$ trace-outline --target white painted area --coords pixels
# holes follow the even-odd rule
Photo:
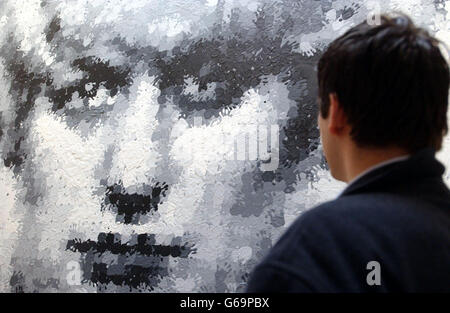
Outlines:
[[[0,21],[0,29],[1,29],[6,25],[8,21],[8,17],[6,15],[2,15],[4,16],[1,16]]]
[[[47,20],[42,9],[40,0],[18,0],[10,7],[11,4],[5,4],[6,9],[10,10],[14,18],[12,23],[8,25],[7,30],[6,29],[2,31],[5,35],[10,32],[14,32],[15,37],[20,43],[19,49],[28,54],[33,48],[36,56],[40,57],[47,66],[54,62],[54,58],[50,51],[45,39],[44,30],[47,24]],[[20,24],[15,22],[20,21]],[[5,29],[7,24],[4,24]]]
[[[71,26],[78,25],[86,24],[88,22],[86,18],[88,14],[88,4],[92,1],[84,0],[75,0],[77,1],[64,2],[60,2],[56,8],[57,11],[60,12],[59,15],[64,24],[63,25]],[[93,1],[98,2],[99,1]]]
[[[219,0],[206,0],[206,5],[210,6],[214,6],[213,7],[217,5],[218,1]]]
[[[43,260],[49,258],[56,260],[62,257],[61,239],[69,238],[69,231],[83,230],[87,237],[96,238],[98,234],[98,225],[105,223],[114,223],[114,218],[107,215],[103,216],[100,207],[103,198],[94,195],[95,189],[99,187],[99,182],[94,176],[94,170],[104,156],[104,146],[101,140],[101,128],[92,136],[86,140],[75,130],[69,129],[63,119],[51,115],[47,112],[42,112],[36,116],[33,127],[33,136],[35,148],[33,157],[33,161],[39,170],[38,175],[43,175],[46,179],[46,197],[41,200],[37,214],[37,223],[44,225],[39,245]]]
[[[303,55],[307,56],[311,56],[315,54],[313,53],[316,53],[316,49],[312,47],[311,43],[307,41],[301,41],[300,44],[300,51]]]
[[[152,137],[153,133],[159,124],[156,115],[159,109],[157,98],[159,94],[159,89],[153,85],[154,78],[150,78],[146,73],[140,77],[134,79],[134,84],[131,90],[130,100],[128,109],[123,113],[116,117],[119,126],[117,130],[116,145],[117,152],[114,156],[113,163],[109,178],[112,183],[118,183],[120,180],[125,188],[151,181],[152,172],[156,167],[160,157]]]
[[[160,40],[166,36],[169,37],[173,37],[183,32],[190,33],[190,23],[183,18],[180,14],[175,14],[174,16],[168,17],[163,17],[159,19],[148,24],[148,33],[156,37]]]
[[[252,254],[252,248],[248,246],[240,247],[240,248],[236,250],[233,250],[231,257],[234,262],[242,263],[246,263],[251,258]]]
[[[173,279],[174,286],[175,290],[179,290],[179,292],[192,292],[192,290],[195,290],[198,285],[202,281],[201,277],[199,277],[198,273],[197,275],[195,274],[187,273],[186,278],[177,277]]]
[[[89,1],[85,0],[75,0],[66,2],[58,2],[55,9],[61,15],[64,35],[82,36],[85,46],[93,40],[83,29],[86,25],[93,27],[105,28],[114,33],[120,33],[128,43],[152,44],[156,47],[173,47],[181,37],[182,33],[200,34],[212,20],[209,15],[214,13],[217,4],[213,1],[199,1],[179,0],[175,1],[153,0],[128,1],[122,0],[113,1],[103,0]]]
[[[450,132],[444,139],[442,148],[441,150],[437,152],[436,156],[446,167],[446,171],[444,175],[444,180],[450,188]],[[448,121],[449,126],[450,124],[450,109],[447,113]]]
[[[9,283],[13,270],[13,269],[10,263],[12,255],[16,246],[16,241],[18,237],[18,233],[21,222],[22,215],[15,211],[16,207],[16,203],[19,197],[20,181],[15,178],[11,169],[7,168],[0,164],[0,197],[1,201],[0,210],[0,292],[10,292],[10,287]]]

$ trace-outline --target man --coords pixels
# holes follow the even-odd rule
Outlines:
[[[248,288],[249,292],[335,292],[450,291],[450,192],[442,180],[444,166],[434,158],[435,152],[441,148],[442,139],[447,130],[447,114],[449,82],[449,68],[439,48],[439,42],[422,29],[417,28],[407,16],[383,16],[380,25],[369,25],[366,21],[351,29],[332,43],[319,61],[318,68],[320,112],[319,123],[324,152],[333,177],[349,184],[337,199],[323,204],[305,213],[292,225],[253,273]]]

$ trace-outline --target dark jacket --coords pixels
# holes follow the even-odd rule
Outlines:
[[[337,199],[323,204],[302,214],[280,239],[261,263],[256,267],[249,280],[247,292],[387,292],[399,291],[406,292],[450,292],[450,192],[442,178],[445,168],[435,157],[434,149],[424,149],[405,160],[383,166],[366,174],[347,187]],[[381,285],[377,285],[376,276],[378,272]],[[372,265],[371,261],[377,261],[380,266]]]

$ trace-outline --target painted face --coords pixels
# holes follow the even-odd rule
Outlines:
[[[367,13],[362,7],[339,4],[304,4],[245,1],[235,4],[224,1],[97,1],[39,2],[4,4],[1,57],[2,153],[5,166],[1,169],[2,199],[5,204],[2,240],[2,289],[17,291],[200,291],[219,292],[244,290],[248,273],[300,212],[336,195],[343,186],[331,180],[321,156],[316,118],[315,64],[320,50],[327,42]]]

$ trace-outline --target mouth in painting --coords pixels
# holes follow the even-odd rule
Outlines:
[[[155,234],[140,234],[132,236],[131,240],[126,242],[122,242],[120,234],[114,233],[99,233],[97,241],[74,239],[67,242],[66,250],[81,253],[81,266],[83,270],[83,282],[87,283],[91,282],[101,290],[102,288],[106,289],[111,283],[115,285],[137,289],[142,288],[151,290],[160,282],[162,278],[168,275],[168,262],[170,257],[175,258],[187,258],[191,254],[196,252],[193,246],[182,242],[182,237],[174,237],[169,245],[157,244],[155,238]]]
[[[158,182],[152,186],[145,185],[145,193],[128,193],[121,184],[116,184],[107,186],[105,200],[103,208],[108,208],[117,214],[116,220],[125,224],[137,224],[141,215],[144,215],[158,210],[158,205],[162,204],[162,200],[166,195],[169,186],[165,183]]]
[[[98,234],[97,240],[86,240],[76,239],[68,240],[66,250],[81,254],[81,265],[83,272],[83,283],[93,283],[99,290],[108,289],[111,285],[126,287],[130,289],[152,289],[160,282],[162,278],[169,275],[168,268],[170,258],[188,258],[190,254],[195,253],[195,249],[181,237],[172,238],[170,244],[163,244],[157,243],[154,234],[145,233],[132,235],[130,240],[123,242],[120,233],[102,233]],[[141,216],[157,211],[168,189],[168,184],[158,182],[153,185],[144,185],[141,193],[130,193],[123,187],[121,183],[107,186],[105,200],[102,209],[106,208],[116,213],[116,221],[125,224],[139,224]]]

